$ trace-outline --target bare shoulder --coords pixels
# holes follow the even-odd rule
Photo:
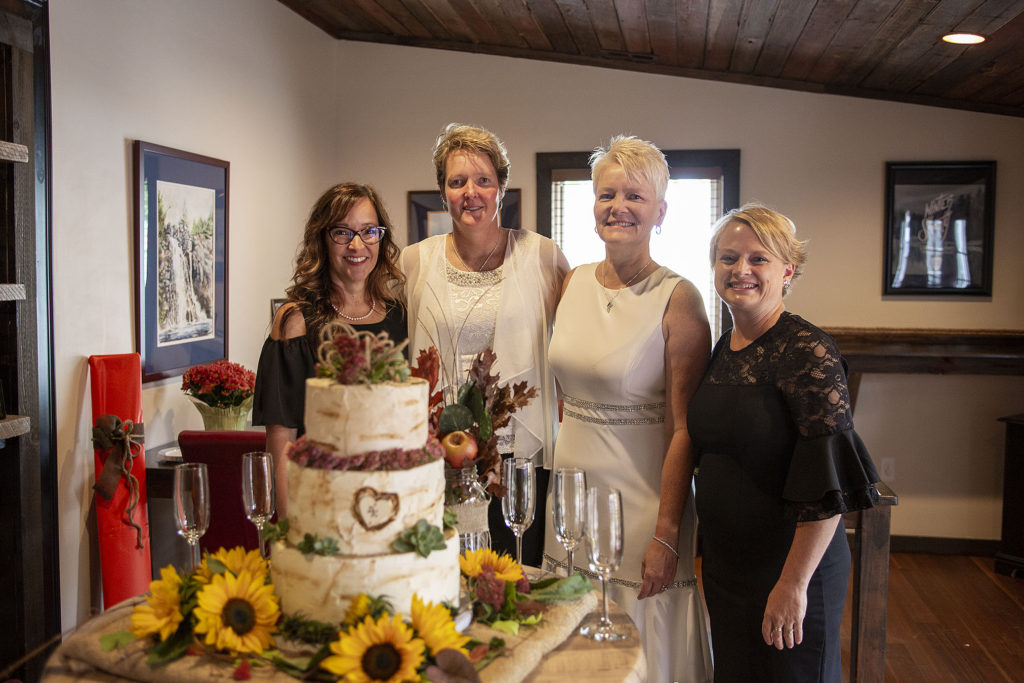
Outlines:
[[[275,317],[271,333],[271,338],[276,340],[287,339],[304,336],[306,333],[306,328],[305,321],[296,302],[287,302],[279,308]]]

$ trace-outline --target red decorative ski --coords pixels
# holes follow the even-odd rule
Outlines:
[[[96,494],[95,498],[104,610],[132,596],[146,592],[152,577],[144,450],[141,437],[142,427],[141,367],[139,354],[125,354],[89,356],[95,453]]]

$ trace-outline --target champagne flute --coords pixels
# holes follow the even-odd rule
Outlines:
[[[275,497],[273,455],[268,452],[257,451],[242,454],[242,499],[245,515],[257,528],[259,539],[259,549],[262,558],[266,559],[267,554],[263,537],[263,527],[272,517],[275,511]]]
[[[175,518],[179,534],[188,542],[191,552],[192,570],[200,563],[199,540],[208,529],[210,514],[210,505],[207,467],[205,463],[184,463],[176,466],[174,472],[174,496]]]
[[[522,566],[522,535],[533,523],[535,511],[535,472],[532,460],[528,458],[508,458],[503,461],[503,483],[507,489],[506,495],[502,500],[503,519],[516,538],[517,562]]]
[[[593,487],[587,491],[586,522],[586,534],[590,569],[600,574],[602,586],[602,613],[599,618],[595,615],[588,616],[579,630],[582,635],[596,641],[612,641],[624,639],[630,635],[629,624],[615,624],[608,617],[607,579],[609,575],[620,567],[623,553],[623,527],[621,497],[619,490],[613,488]]]
[[[583,470],[575,468],[559,468],[555,474],[553,490],[553,524],[556,537],[567,551],[567,576],[572,576],[574,572],[574,551],[584,537],[586,513],[586,476]]]

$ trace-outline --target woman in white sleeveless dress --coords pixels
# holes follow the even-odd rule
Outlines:
[[[556,316],[548,357],[563,394],[563,419],[555,447],[554,466],[585,469],[588,487],[599,484],[620,489],[623,502],[624,548],[622,565],[609,581],[609,596],[629,613],[638,627],[647,657],[648,680],[657,683],[711,681],[713,669],[704,609],[694,572],[695,518],[692,494],[692,451],[686,427],[686,405],[699,384],[710,356],[710,332],[700,295],[690,283],[652,260],[649,248],[650,232],[664,220],[668,168],[662,153],[650,143],[630,137],[616,137],[607,150],[599,148],[591,158],[597,231],[606,244],[606,260],[574,269],[566,279]],[[545,567],[564,573],[566,554],[550,529],[545,535]],[[585,552],[577,554],[576,570],[586,572]]]

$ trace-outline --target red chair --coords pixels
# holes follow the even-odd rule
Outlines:
[[[121,477],[110,501],[97,493],[95,497],[97,526],[104,609],[148,590],[152,576],[146,481],[146,468],[144,448],[140,446],[129,470],[137,482],[136,504],[128,517],[132,493],[126,478]],[[108,355],[91,355],[89,359],[93,421],[105,414],[142,424],[141,365],[139,353]],[[95,475],[99,476],[109,454],[97,448],[94,452]]]
[[[207,464],[210,493],[210,522],[207,530],[200,540],[200,547],[203,552],[212,552],[222,548],[232,548],[240,545],[251,551],[258,548],[258,534],[255,526],[245,517],[242,500],[242,454],[249,452],[266,450],[266,437],[264,431],[183,431],[177,436],[183,462],[199,462]]]

